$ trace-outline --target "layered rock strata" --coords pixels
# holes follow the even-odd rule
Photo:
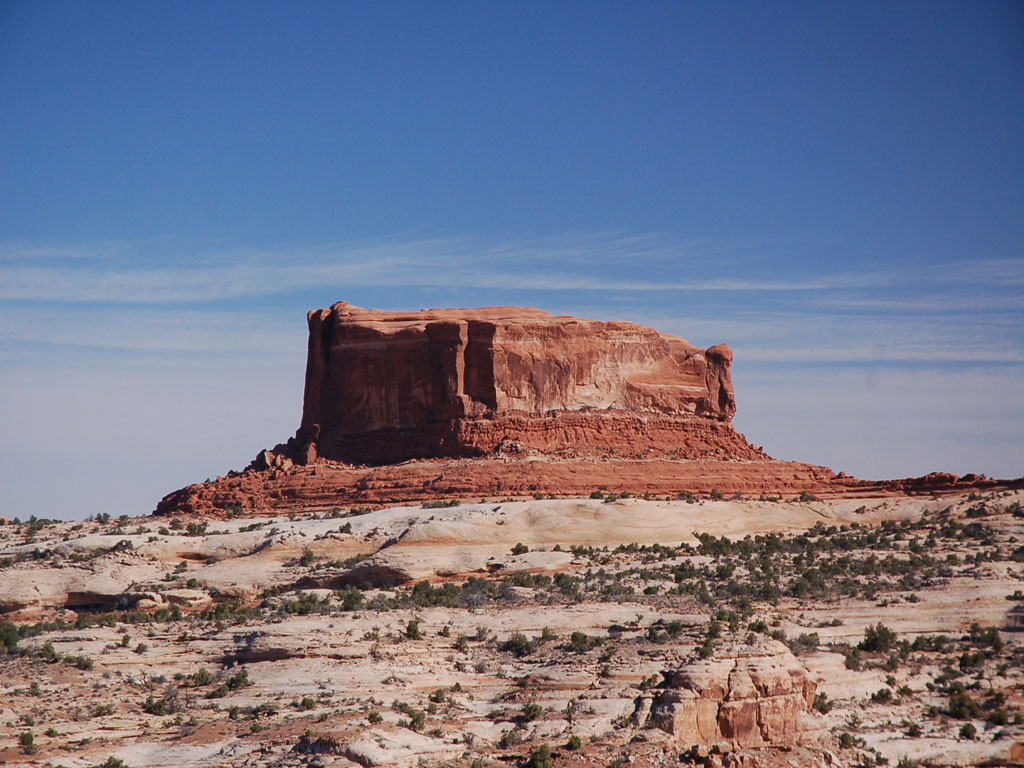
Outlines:
[[[369,311],[342,302],[308,314],[309,343],[301,426],[286,452],[301,465],[321,459],[360,464],[392,463],[415,458],[489,455],[497,450],[537,450],[547,454],[622,451],[630,454],[684,450],[691,441],[690,458],[724,452],[737,459],[760,457],[729,425],[736,408],[730,373],[732,351],[724,344],[701,350],[683,339],[630,323],[556,317],[536,309],[507,307],[392,313]]]

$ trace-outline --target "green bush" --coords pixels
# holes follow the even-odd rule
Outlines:
[[[243,668],[238,672],[227,680],[226,685],[228,689],[233,691],[251,684],[247,669]]]
[[[510,653],[517,657],[524,657],[534,652],[535,646],[533,642],[520,632],[516,632],[506,641],[500,647],[502,651]]]
[[[33,734],[30,732],[22,732],[19,736],[19,742],[22,749],[23,753],[29,755],[34,754],[38,751],[38,747],[35,743]]]
[[[524,722],[530,722],[540,718],[543,713],[543,709],[541,705],[537,703],[531,702],[523,706],[521,714],[521,720]]]
[[[880,622],[878,624],[866,627],[864,639],[857,647],[863,651],[874,652],[887,652],[896,644],[896,633]]]
[[[553,768],[554,764],[550,747],[546,744],[542,744],[532,752],[526,764],[526,768]]]
[[[580,631],[574,631],[570,637],[570,648],[577,653],[584,653],[590,646],[590,638],[584,633]]]
[[[0,623],[0,647],[6,653],[11,654],[16,652],[18,647],[19,635],[17,628],[13,623],[8,622]]]
[[[823,692],[818,692],[815,696],[812,705],[813,709],[823,714],[827,714],[833,707],[833,702],[829,701],[827,695]]]
[[[963,690],[957,690],[950,696],[948,710],[951,717],[964,720],[976,718],[980,716],[981,710],[979,704]]]

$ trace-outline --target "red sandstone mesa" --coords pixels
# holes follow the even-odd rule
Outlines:
[[[341,301],[330,309],[310,312],[308,356],[302,422],[292,447],[300,464],[318,457],[351,463],[386,463],[425,457],[484,456],[509,443],[547,453],[613,448],[629,451],[678,448],[683,425],[728,423],[736,409],[730,374],[732,351],[723,344],[703,351],[682,339],[632,324],[556,317],[535,309],[500,307],[471,310],[433,310],[407,314],[366,311]]]
[[[210,512],[236,506],[251,511],[296,507],[324,508],[347,502],[408,501],[445,495],[546,494],[583,495],[600,485],[642,493],[743,492],[887,493],[925,491],[960,484],[955,476],[930,476],[889,487],[837,476],[825,467],[773,460],[735,431],[730,421],[737,408],[730,375],[732,352],[724,343],[702,350],[683,339],[632,323],[586,320],[525,308],[440,309],[408,313],[370,311],[343,302],[308,313],[309,337],[302,419],[295,437],[269,451],[263,451],[245,472],[179,490],[162,499],[156,512]]]

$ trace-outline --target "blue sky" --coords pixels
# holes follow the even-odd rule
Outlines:
[[[736,350],[737,427],[771,453],[878,479],[941,470],[1019,477],[1024,471],[1024,12],[1019,3],[248,3],[28,3],[0,3],[0,516],[78,517],[99,512],[143,514],[168,490],[243,466],[256,451],[291,435],[300,417],[306,310],[343,300],[385,309],[525,303],[557,313],[642,322],[706,346],[725,340]]]

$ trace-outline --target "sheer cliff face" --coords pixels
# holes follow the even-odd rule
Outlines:
[[[406,441],[387,450],[391,459],[431,455],[476,455],[491,449],[483,434],[492,426],[496,442],[515,438],[532,446],[529,433],[546,432],[543,447],[550,448],[551,428],[535,422],[573,414],[578,425],[583,414],[594,414],[593,422],[610,415],[729,422],[736,409],[730,376],[731,350],[723,344],[703,351],[682,339],[634,324],[555,317],[535,309],[503,308],[432,310],[407,314],[369,311],[341,302],[328,309],[308,313],[309,343],[302,422],[297,439],[315,443],[319,456],[352,461],[354,444],[366,446],[375,433]],[[510,419],[524,426],[515,434],[504,428]],[[428,444],[442,439],[447,445]]]

